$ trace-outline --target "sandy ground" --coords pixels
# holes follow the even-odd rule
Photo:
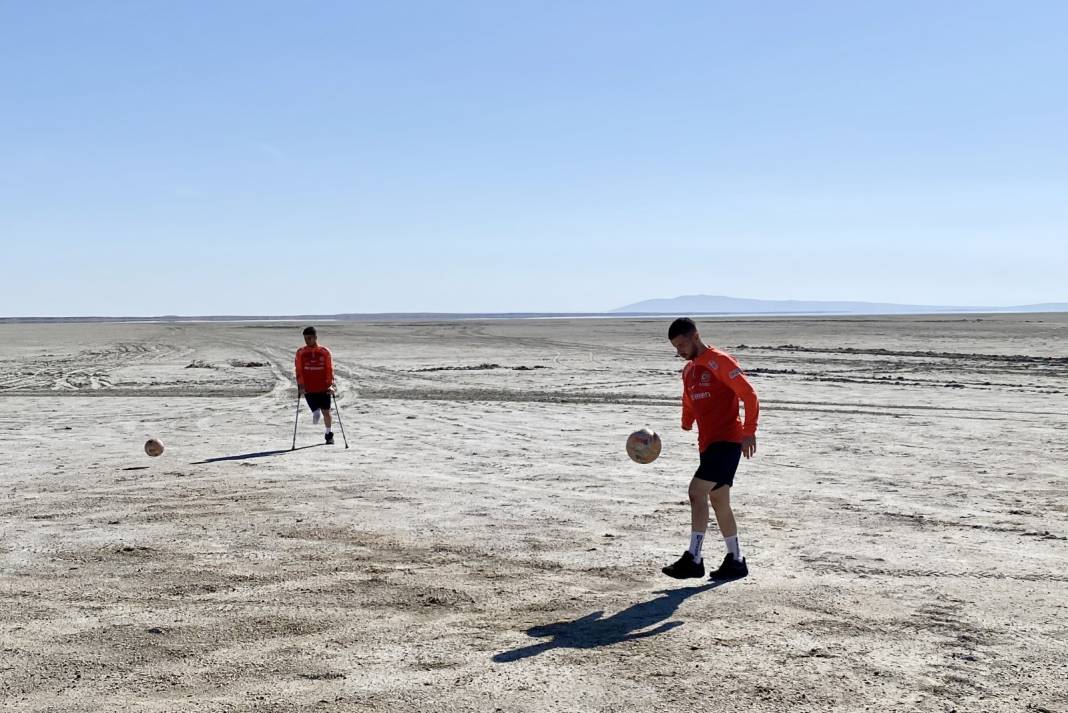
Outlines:
[[[591,320],[319,325],[337,363],[349,447],[319,445],[322,431],[302,412],[297,451],[290,452],[295,401],[291,365],[301,325],[3,325],[0,337],[0,708],[24,711],[1068,711],[1068,314],[980,317],[703,320],[702,333],[747,366],[764,405],[758,456],[740,467],[734,498],[752,577],[724,586],[669,580],[658,572],[685,548],[689,528],[685,489],[697,459],[693,436],[678,430],[679,362],[664,338],[665,320]],[[625,435],[643,425],[662,433],[665,452],[654,464],[639,467],[623,455]],[[141,449],[148,434],[163,439],[167,452],[152,460]],[[722,543],[710,536],[705,554],[718,561]]]

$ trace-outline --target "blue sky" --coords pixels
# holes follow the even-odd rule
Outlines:
[[[1068,10],[1068,3],[644,2],[129,2],[0,3],[0,222],[4,275],[0,285],[0,315],[276,314],[395,311],[579,311],[608,309],[647,298],[703,293],[748,297],[1003,305],[1068,300]]]

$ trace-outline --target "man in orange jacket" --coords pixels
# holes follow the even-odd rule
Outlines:
[[[755,391],[735,359],[724,352],[703,343],[693,320],[681,317],[670,325],[668,337],[679,356],[688,362],[683,370],[682,429],[689,431],[696,420],[699,432],[700,465],[689,484],[689,498],[691,506],[691,533],[690,546],[680,559],[662,570],[668,576],[680,579],[704,576],[705,571],[701,549],[708,523],[710,502],[727,550],[723,564],[709,576],[712,580],[726,581],[746,577],[749,569],[741,552],[736,521],[730,505],[730,492],[741,455],[749,458],[755,455],[759,405]],[[745,423],[739,419],[739,400],[745,405]]]
[[[325,443],[333,444],[331,400],[334,390],[334,378],[331,354],[328,349],[318,344],[315,327],[307,327],[303,332],[305,345],[296,351],[295,365],[298,394],[303,396],[312,412],[313,423],[318,424],[321,415],[325,428]]]

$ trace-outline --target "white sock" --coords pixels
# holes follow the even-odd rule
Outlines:
[[[701,550],[705,534],[705,532],[691,532],[690,544],[688,550],[693,557],[695,563],[699,563],[702,561]]]
[[[326,433],[328,433],[332,432],[332,430],[331,426],[325,424],[325,421],[324,424],[324,428]]]
[[[742,556],[740,548],[739,537],[737,535],[730,537],[725,537],[724,540],[728,553],[730,553],[736,561],[742,561]]]

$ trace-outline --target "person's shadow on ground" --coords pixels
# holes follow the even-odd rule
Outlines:
[[[607,646],[660,634],[682,625],[682,621],[667,621],[684,601],[693,595],[719,587],[724,582],[711,582],[704,585],[657,591],[658,598],[636,604],[609,617],[602,618],[604,611],[594,612],[579,619],[532,627],[525,632],[530,636],[536,638],[552,637],[547,641],[495,654],[492,660],[498,663],[507,663],[534,656],[555,648],[567,648],[584,649]]]
[[[214,457],[191,463],[191,465],[205,464],[226,461],[233,461],[269,457],[289,454],[295,451],[324,446],[324,442],[315,444],[302,446],[295,448],[256,452],[225,456]]]

